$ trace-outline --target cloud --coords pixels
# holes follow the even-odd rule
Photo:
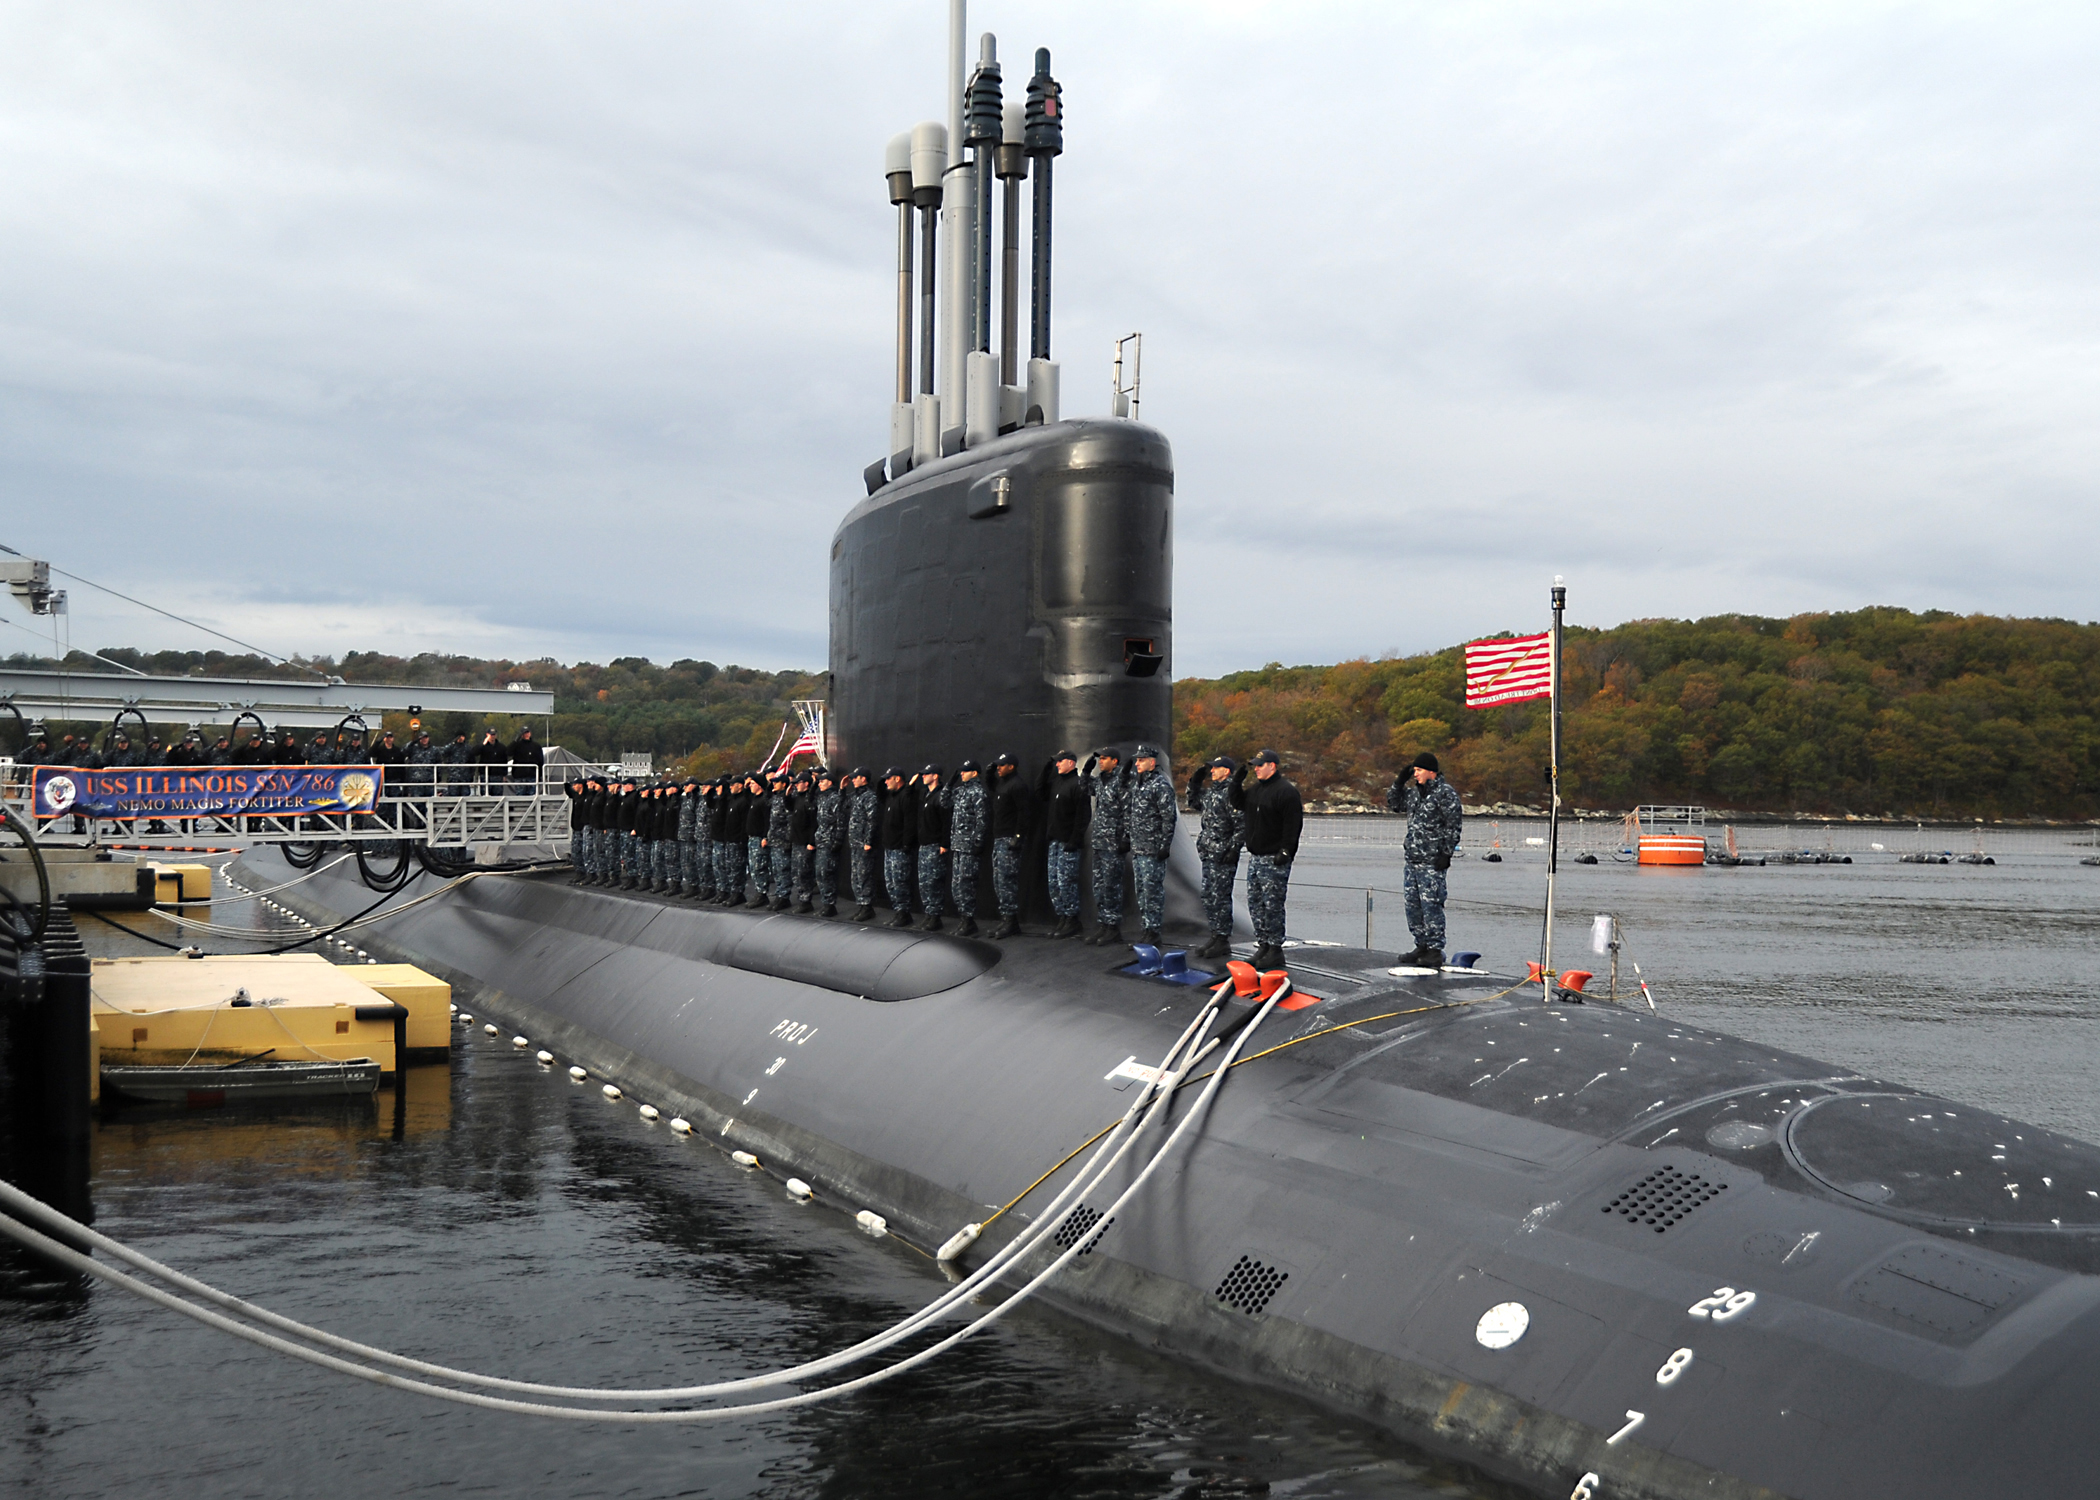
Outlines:
[[[1009,62],[1051,44],[1071,111],[1058,177],[1058,331],[1069,411],[1102,411],[1113,338],[1146,331],[1145,415],[1174,440],[1178,473],[1179,671],[1423,648],[1541,617],[1547,579],[1567,574],[1578,619],[1832,608],[1871,602],[2069,616],[2090,613],[2100,302],[2091,260],[2100,22],[2079,8],[1256,5],[975,7]],[[818,665],[824,651],[828,538],[886,437],[894,224],[878,173],[888,135],[939,110],[939,7],[587,8],[521,3],[317,11],[253,5],[14,7],[0,33],[0,540],[281,650],[448,649]],[[76,639],[203,645],[74,590]]]

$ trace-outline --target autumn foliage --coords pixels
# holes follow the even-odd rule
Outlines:
[[[2100,625],[1873,608],[1841,614],[1636,621],[1610,630],[1568,629],[1564,665],[1564,776],[1575,806],[1622,809],[1641,802],[1693,802],[1731,810],[1905,816],[2090,818],[2100,813]],[[1463,709],[1460,647],[1421,656],[1253,671],[1176,683],[1174,744],[1179,763],[1273,746],[1309,796],[1379,804],[1396,770],[1426,749],[1470,800],[1543,804],[1549,721],[1544,701],[1475,713]]]

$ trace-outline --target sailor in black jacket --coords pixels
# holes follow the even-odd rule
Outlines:
[[[1031,831],[1033,805],[1027,784],[1019,776],[1015,757],[1002,753],[992,763],[989,816],[994,891],[1002,922],[989,936],[1001,940],[1019,935],[1022,900],[1022,873],[1025,841]]]
[[[923,912],[923,931],[940,931],[949,887],[949,811],[952,789],[944,785],[941,768],[928,764],[922,770],[913,791],[916,799],[915,820],[917,893]]]
[[[738,882],[739,893],[748,882],[752,894],[746,905],[755,908],[770,904],[770,860],[766,842],[770,817],[770,802],[763,773],[753,772],[746,775],[741,784],[743,815],[743,863],[744,879]]]
[[[738,787],[727,778],[720,778],[709,789],[710,827],[715,860],[714,899],[718,905],[740,905],[742,898],[743,839],[744,815]]]
[[[1230,784],[1230,804],[1243,812],[1245,846],[1249,856],[1247,887],[1249,908],[1259,946],[1253,960],[1256,969],[1284,968],[1285,912],[1290,868],[1298,849],[1303,820],[1302,803],[1297,787],[1281,774],[1279,758],[1272,749],[1262,749],[1252,759],[1255,783],[1248,785],[1244,766]]]
[[[791,894],[796,912],[810,915],[814,910],[813,899],[815,878],[816,796],[809,773],[804,771],[795,774],[789,796],[788,839],[790,847],[786,852],[791,861]]]
[[[890,925],[900,928],[911,926],[916,842],[916,800],[900,769],[892,766],[883,772],[883,796],[877,816],[877,844],[882,854],[884,881],[894,915]]]
[[[1044,770],[1041,780],[1041,798],[1047,809],[1047,872],[1051,901],[1058,920],[1049,933],[1051,938],[1066,938],[1079,934],[1080,880],[1088,829],[1093,813],[1091,792],[1086,779],[1078,773],[1076,755],[1063,749]]]

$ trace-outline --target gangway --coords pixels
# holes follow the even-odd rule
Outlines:
[[[564,789],[573,775],[623,776],[622,767],[591,762],[570,762],[543,768],[533,779],[510,780],[507,766],[287,768],[293,770],[336,769],[372,776],[376,793],[365,807],[343,811],[241,812],[142,811],[118,818],[38,808],[32,773],[71,769],[0,764],[0,801],[29,828],[44,847],[110,847],[170,851],[212,846],[305,843],[406,843],[438,849],[473,849],[485,846],[567,846],[571,805]],[[268,773],[273,767],[166,767],[170,776],[203,777],[228,772]],[[487,775],[464,783],[404,781],[403,770],[444,774],[463,770]]]

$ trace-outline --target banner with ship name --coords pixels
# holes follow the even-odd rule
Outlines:
[[[1465,645],[1465,707],[1473,710],[1551,696],[1553,675],[1550,633],[1531,636],[1470,642]]]
[[[370,811],[380,794],[384,768],[369,766],[286,766],[94,769],[44,766],[35,770],[33,810],[38,819],[71,815],[109,819],[221,815],[289,815]]]

